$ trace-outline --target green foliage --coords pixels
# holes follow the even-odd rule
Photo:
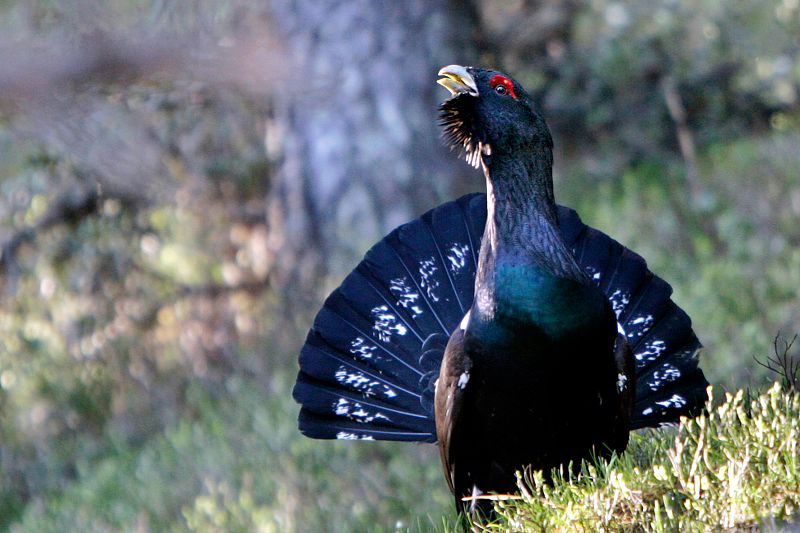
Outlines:
[[[322,299],[320,288],[269,286],[269,265],[276,246],[264,200],[272,173],[263,142],[269,106],[246,91],[177,80],[122,87],[112,82],[87,95],[66,94],[63,106],[20,117],[0,116],[0,481],[0,527],[20,531],[184,530],[209,531],[420,531],[453,527],[452,507],[433,447],[398,444],[311,441],[296,432],[297,407],[290,397],[296,354],[314,310],[303,306]],[[490,0],[478,6],[486,62],[498,63],[541,97],[557,143],[559,202],[576,207],[583,218],[639,252],[675,288],[675,300],[688,311],[706,348],[701,364],[718,391],[761,381],[767,373],[751,359],[768,357],[774,335],[800,332],[800,180],[797,29],[800,19],[798,2],[645,1],[529,2]],[[505,518],[535,529],[540,525],[616,529],[713,529],[791,515],[797,505],[797,400],[772,390],[747,405],[747,398],[736,394],[705,418],[684,424],[676,434],[659,430],[635,435],[629,451],[612,463],[587,466],[584,476],[547,487],[536,477],[523,502],[505,504]],[[0,1],[0,27],[9,40],[46,39],[54,34],[76,43],[98,29],[135,42],[143,28],[180,37],[199,33],[221,44],[247,21],[263,29],[262,4],[241,0],[214,5],[180,1],[114,0],[100,4],[62,0]],[[695,170],[676,144],[676,122],[664,103],[666,80],[674,80],[698,154]],[[267,138],[271,158],[279,158],[279,141]]]
[[[181,420],[138,449],[121,443],[103,459],[80,465],[73,483],[30,504],[16,529],[28,531],[84,531],[141,527],[156,531],[187,529],[200,532],[245,531],[391,531],[411,525],[417,516],[440,516],[450,512],[451,502],[443,482],[433,448],[374,443],[319,442],[309,440],[297,433],[294,416],[297,410],[290,397],[289,385],[292,376],[278,375],[270,385],[273,394],[266,395],[263,386],[232,377],[227,383],[223,395],[213,396],[198,387],[191,387],[188,406],[195,414],[194,418]],[[418,530],[425,531],[431,527],[421,524]]]
[[[578,477],[558,474],[551,485],[544,482],[540,471],[527,476],[520,484],[521,499],[498,502],[499,521],[482,529],[486,531],[532,531],[555,530],[586,531],[693,531],[749,528],[766,522],[772,524],[797,517],[800,504],[800,394],[785,391],[777,383],[767,391],[749,400],[741,390],[734,395],[728,394],[719,406],[708,405],[708,414],[691,420],[684,419],[674,433],[650,431],[635,435],[627,452],[606,462],[586,463]]]
[[[705,346],[702,364],[711,382],[735,389],[766,378],[768,372],[751,361],[769,355],[773,339],[778,332],[787,337],[800,330],[800,315],[796,289],[800,284],[800,227],[795,223],[800,215],[800,181],[796,169],[800,167],[800,155],[795,148],[800,139],[795,131],[775,131],[770,133],[713,145],[699,156],[705,203],[693,206],[687,197],[681,173],[675,171],[676,161],[654,161],[631,168],[618,183],[602,183],[588,196],[573,177],[568,175],[560,185],[562,202],[576,207],[585,221],[605,231],[646,258],[651,269],[671,283],[675,292],[673,299],[691,315],[697,334]]]
[[[510,2],[506,0],[483,1],[481,11],[488,35],[496,48],[496,62],[542,96],[547,118],[569,157],[579,159],[589,174],[602,179],[617,179],[630,164],[654,157],[661,158],[676,153],[674,126],[665,102],[665,81],[674,81],[684,102],[688,122],[701,146],[750,133],[754,126],[764,125],[779,112],[797,108],[800,83],[800,55],[794,42],[800,18],[800,8],[794,1],[728,2],[717,0],[603,0],[588,2]]]

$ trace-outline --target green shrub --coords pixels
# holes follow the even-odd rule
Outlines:
[[[627,452],[610,460],[584,464],[581,474],[574,479],[558,474],[552,486],[545,483],[539,471],[520,481],[521,499],[498,502],[499,523],[485,526],[485,531],[541,531],[545,530],[612,531],[689,531],[751,528],[765,522],[772,524],[796,517],[800,506],[800,394],[785,391],[777,382],[768,391],[749,399],[743,391],[728,395],[719,406],[708,405],[708,414],[694,419],[684,419],[675,432],[648,431],[635,435]]]

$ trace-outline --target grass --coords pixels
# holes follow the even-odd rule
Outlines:
[[[707,415],[685,420],[673,431],[648,431],[634,434],[627,453],[609,460],[584,463],[581,474],[571,479],[569,475],[557,475],[552,485],[544,483],[541,472],[527,474],[519,480],[521,498],[497,502],[499,517],[495,523],[477,526],[482,531],[690,531],[751,528],[788,522],[800,515],[800,394],[777,383],[765,392],[752,397],[741,391],[733,395],[727,393],[722,404],[714,406],[709,403]]]
[[[303,437],[296,428],[297,407],[291,398],[289,378],[278,374],[273,381],[274,393],[269,395],[257,384],[239,379],[228,380],[228,393],[213,397],[197,386],[188,393],[195,417],[185,417],[137,448],[122,444],[105,458],[79,466],[73,481],[28,503],[19,521],[11,526],[11,532],[195,531],[202,533],[288,532],[324,531],[333,533],[414,531],[425,532],[441,526],[442,516],[450,514],[452,505],[433,446],[415,446],[402,443],[319,441]]]
[[[68,350],[73,332],[105,327],[105,319],[89,306],[75,279],[91,278],[96,267],[139,256],[140,246],[129,238],[126,217],[91,220],[66,237],[55,231],[36,244],[42,251],[21,284],[5,322],[0,367],[13,387],[0,390],[2,450],[11,460],[0,474],[0,530],[23,531],[407,531],[451,531],[457,526],[434,446],[399,443],[318,442],[304,437],[296,429],[297,406],[289,396],[295,374],[294,351],[303,338],[282,332],[267,305],[230,303],[237,315],[254,317],[255,330],[240,345],[231,340],[238,372],[218,382],[193,374],[193,351],[181,352],[176,339],[183,323],[172,317],[157,328],[168,340],[141,337],[133,330],[97,359],[76,358]],[[600,183],[588,195],[583,174],[559,199],[578,209],[585,221],[604,230],[646,257],[653,270],[674,284],[676,301],[694,318],[696,331],[706,346],[701,364],[709,380],[736,389],[782,367],[785,390],[753,397],[733,395],[704,418],[673,428],[635,434],[627,452],[610,462],[585,465],[584,475],[545,486],[536,475],[529,476],[523,500],[503,502],[500,522],[485,530],[712,530],[798,516],[797,397],[785,389],[800,379],[796,359],[789,360],[791,338],[774,340],[775,355],[747,366],[752,355],[762,353],[776,330],[797,331],[797,287],[800,283],[797,219],[797,132],[765,134],[719,143],[701,155],[707,168],[702,175],[717,199],[718,213],[701,215],[716,221],[725,245],[723,254],[703,246],[705,236],[691,232],[687,238],[697,257],[676,257],[674,245],[681,237],[667,194],[681,194],[666,163],[638,165],[616,182]],[[130,360],[158,363],[152,404],[168,422],[163,430],[152,433],[137,409],[152,402],[129,398]],[[164,242],[195,248],[209,247],[206,235],[198,236],[197,224],[173,224],[179,215],[161,205],[155,219],[148,219]],[[145,306],[170,300],[173,289],[141,283]],[[45,195],[47,185],[35,168],[18,179],[32,181],[31,195]],[[41,299],[41,278],[54,276],[61,281],[55,297]],[[61,256],[65,245],[86,251],[67,264]],[[183,259],[208,272],[207,257],[188,254]],[[175,382],[188,383],[184,404],[172,404],[173,393],[182,395]],[[49,407],[46,423],[35,422],[44,405]]]

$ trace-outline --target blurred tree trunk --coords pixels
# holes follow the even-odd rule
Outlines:
[[[276,256],[276,279],[282,286],[310,287],[328,273],[343,274],[366,247],[395,226],[412,218],[452,193],[456,175],[470,172],[440,144],[436,106],[446,95],[435,83],[438,68],[451,63],[476,63],[472,43],[477,20],[471,4],[437,0],[383,1],[273,0],[271,17],[279,34],[283,36],[299,71],[275,102],[273,115],[266,132],[267,149],[278,169],[267,200],[271,247]]]

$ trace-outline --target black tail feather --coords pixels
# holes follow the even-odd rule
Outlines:
[[[321,416],[306,410],[301,410],[299,418],[299,426],[304,435],[312,438],[325,439],[364,440],[383,440],[425,442],[435,442],[435,429],[426,429],[422,431],[413,431],[413,429],[400,429],[375,423],[366,424],[362,422],[343,419],[335,416]]]
[[[345,419],[359,424],[362,428],[371,425],[386,431],[393,430],[420,433],[429,433],[435,430],[426,414],[404,410],[388,402],[356,392],[347,391],[340,387],[333,387],[305,376],[299,376],[294,392],[295,398],[303,404],[303,409],[306,415],[316,415],[324,419],[330,419],[333,414],[334,420]],[[320,430],[317,423],[309,427],[300,427],[306,433]]]
[[[436,439],[432,407],[434,386],[446,341],[472,303],[478,254],[486,216],[485,194],[473,194],[439,206],[416,220],[397,228],[370,250],[360,264],[329,297],[317,317],[300,356],[300,372],[293,396],[301,404],[300,427],[306,435],[317,438],[371,439],[432,441]],[[645,260],[601,232],[585,225],[572,209],[558,207],[559,224],[565,241],[571,246],[580,265],[608,297],[631,346],[637,362],[637,386],[633,417],[634,428],[673,422],[702,408],[707,383],[696,363],[699,344],[688,317],[671,299],[671,286],[648,271]]]
[[[330,387],[341,387],[353,393],[360,393],[369,398],[375,398],[390,402],[396,407],[410,411],[415,411],[421,396],[415,383],[413,387],[405,387],[398,383],[399,380],[369,365],[358,362],[343,356],[334,349],[324,344],[318,345],[316,341],[309,340],[301,353],[300,364],[307,370],[304,375]]]

